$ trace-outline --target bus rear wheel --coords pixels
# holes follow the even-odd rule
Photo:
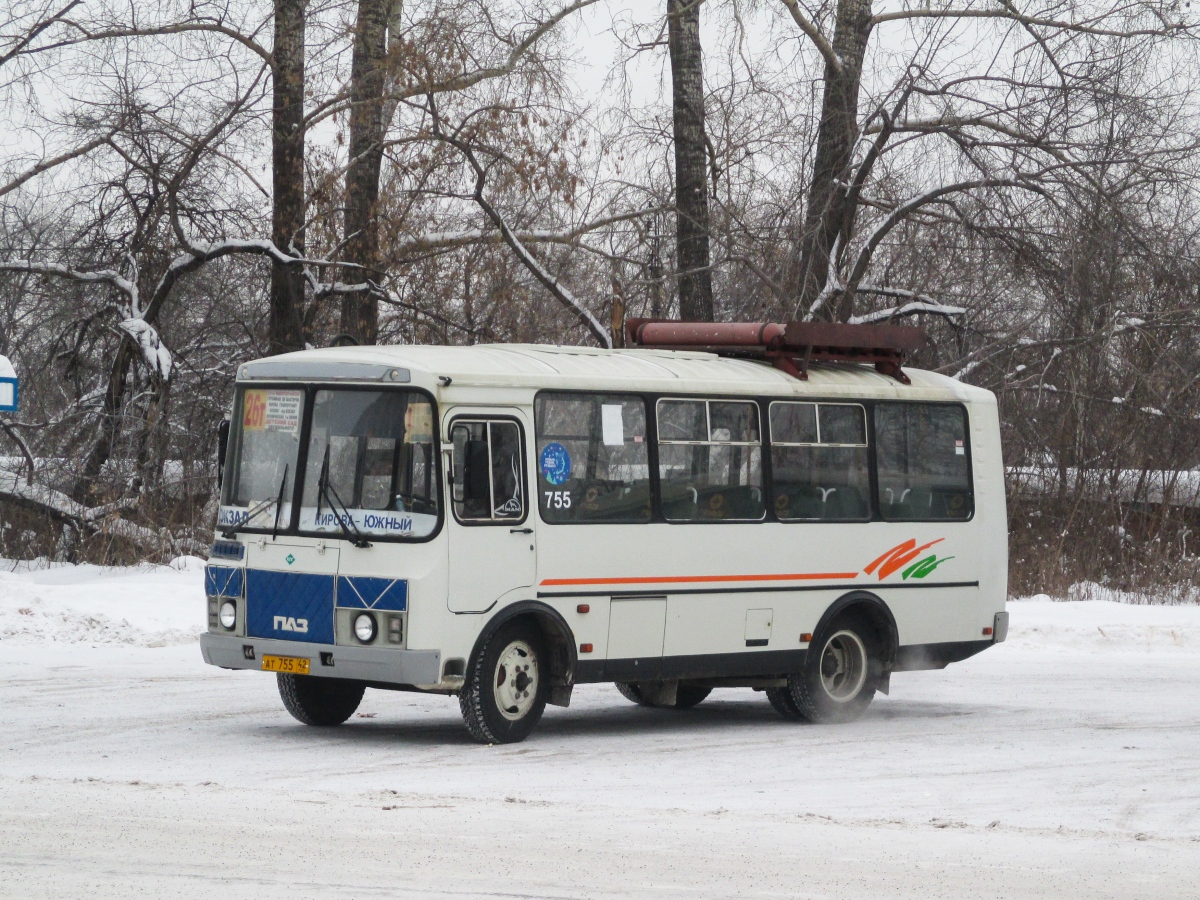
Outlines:
[[[677,687],[675,703],[669,707],[679,710],[691,709],[707,698],[711,692],[710,688],[682,684]],[[647,707],[656,707],[660,705],[646,699],[636,683],[628,682],[616,682],[615,687],[628,700],[639,705]]]
[[[459,696],[460,707],[467,730],[478,741],[489,744],[521,742],[530,734],[544,712],[548,686],[547,658],[541,633],[533,624],[518,621],[503,626],[481,647]]]
[[[302,723],[311,726],[333,726],[340,725],[352,716],[359,706],[365,691],[365,685],[360,682],[303,675],[277,673],[277,686],[285,707],[292,716]]]
[[[842,723],[855,721],[863,714],[873,699],[878,683],[878,655],[874,633],[858,616],[841,616],[811,645],[803,672],[789,676],[786,690],[801,718],[816,723]]]
[[[779,687],[777,688],[766,688],[765,693],[772,707],[781,715],[789,719],[802,719],[802,715],[787,687]]]

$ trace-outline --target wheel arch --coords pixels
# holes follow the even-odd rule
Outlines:
[[[877,595],[865,590],[855,590],[841,596],[827,607],[813,632],[814,639],[810,647],[819,644],[837,619],[845,613],[851,612],[861,614],[875,631],[880,640],[881,657],[878,661],[881,670],[876,673],[880,688],[884,693],[888,692],[890,676],[894,666],[899,645],[898,630],[894,616],[887,604]]]
[[[542,602],[529,600],[511,604],[498,611],[482,629],[475,643],[467,664],[467,671],[471,671],[484,647],[501,627],[518,620],[530,621],[539,629],[546,642],[549,658],[549,696],[547,702],[552,705],[567,706],[571,695],[577,658],[577,650],[573,632],[561,614],[556,609]]]

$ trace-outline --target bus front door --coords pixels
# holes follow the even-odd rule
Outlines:
[[[478,416],[456,409],[449,426],[448,471],[452,494],[452,514],[448,517],[449,551],[448,607],[455,613],[487,612],[507,594],[533,586],[536,568],[534,521],[529,502],[525,418],[517,409],[499,416],[494,409]]]

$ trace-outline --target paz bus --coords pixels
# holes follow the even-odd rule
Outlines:
[[[231,419],[221,431],[222,486],[216,537],[205,573],[208,626],[200,641],[205,662],[219,667],[275,672],[283,704],[302,724],[330,727],[350,718],[367,688],[457,695],[466,727],[479,742],[523,741],[549,705],[568,706],[575,684],[612,682],[631,702],[688,709],[719,687],[758,689],[785,718],[842,723],[858,718],[896,672],[944,667],[1004,640],[1007,632],[1007,524],[997,405],[991,392],[902,365],[924,339],[920,328],[806,323],[720,325],[630,320],[625,349],[524,345],[338,347],[286,354],[240,365]]]

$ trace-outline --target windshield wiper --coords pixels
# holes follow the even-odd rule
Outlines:
[[[282,477],[276,502],[276,512],[272,530],[272,541],[276,540],[279,525],[279,521],[282,505],[283,495],[290,464],[285,464],[285,468]]]
[[[246,519],[232,525],[228,529],[221,532],[223,537],[232,538],[236,536],[239,530],[246,526],[261,512],[268,508],[274,501],[277,505],[275,524],[272,534],[273,540],[278,527],[278,522],[284,489],[286,482],[289,466],[285,465],[283,476],[281,480],[277,498],[267,498],[261,501],[247,511]]]
[[[332,512],[347,540],[357,548],[367,548],[371,546],[358,528],[348,510],[332,485],[329,477],[330,445],[327,441],[318,482],[317,503],[315,521],[319,523],[322,496],[328,501]]]

